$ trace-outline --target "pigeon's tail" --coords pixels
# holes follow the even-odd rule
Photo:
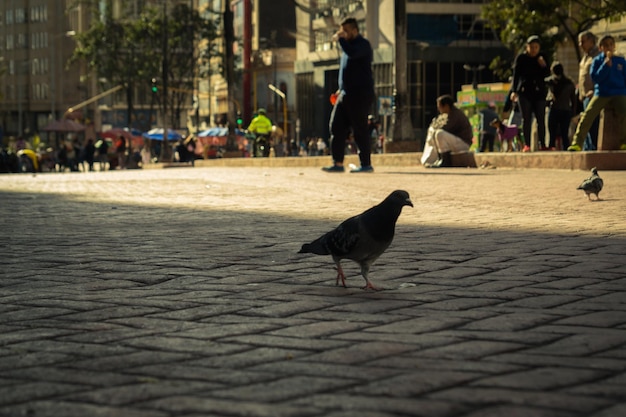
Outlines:
[[[309,244],[303,244],[299,252],[297,253],[311,253],[319,255],[326,255],[330,254],[326,246],[321,243],[319,239]]]

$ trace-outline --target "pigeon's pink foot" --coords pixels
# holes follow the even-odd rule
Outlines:
[[[378,291],[382,290],[382,288],[374,286],[371,281],[367,281],[367,283],[362,289],[366,290],[369,289],[376,291]]]
[[[337,274],[336,281],[336,285],[339,285],[339,280],[341,280],[343,287],[346,288],[345,278],[346,278],[344,273],[341,267],[337,267],[336,269],[338,273]]]

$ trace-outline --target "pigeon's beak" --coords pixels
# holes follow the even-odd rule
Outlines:
[[[411,198],[407,198],[405,202],[405,206],[406,205],[413,207],[414,207],[414,206],[411,200],[409,199]]]

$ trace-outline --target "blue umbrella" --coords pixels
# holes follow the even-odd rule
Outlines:
[[[206,130],[202,131],[197,134],[198,137],[223,136],[227,135],[228,131],[226,128],[214,127],[213,127]]]
[[[222,127],[213,127],[206,130],[202,131],[197,134],[198,137],[213,137],[211,136],[219,137],[228,136],[228,128]],[[235,131],[235,135],[240,136],[244,136],[245,132],[240,129],[236,128]]]
[[[163,141],[163,128],[156,128],[144,133],[141,135],[145,138],[158,141]],[[176,141],[182,139],[182,135],[172,129],[168,129],[168,133],[167,137],[168,141]]]

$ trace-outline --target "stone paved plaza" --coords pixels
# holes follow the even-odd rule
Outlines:
[[[626,171],[599,172],[606,182],[601,202],[589,202],[577,186],[589,173],[569,170],[455,169],[429,170],[413,166],[377,166],[374,174],[325,174],[316,167],[267,168],[255,167],[212,167],[130,171],[0,176],[0,214],[3,218],[0,263],[0,416],[59,417],[111,416],[136,417],[264,416],[367,417],[415,416],[436,417],[626,417]],[[371,279],[385,290],[378,292],[360,290],[364,283],[355,264],[345,261],[348,288],[337,287],[331,257],[297,254],[299,248],[347,218],[370,207],[398,188],[408,190],[416,207],[404,207],[391,248],[372,266]]]

